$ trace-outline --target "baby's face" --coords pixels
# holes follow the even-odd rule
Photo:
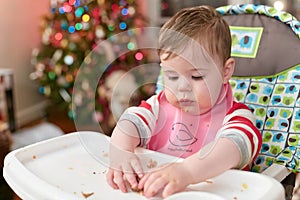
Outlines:
[[[161,64],[163,71],[165,91],[166,97],[169,102],[174,106],[181,109],[186,112],[197,115],[202,114],[210,110],[215,104],[220,94],[222,88],[223,82],[223,77],[222,66],[218,66],[210,59],[205,59],[198,58],[197,61],[192,64],[185,59],[179,56],[175,56],[167,59],[162,59]]]

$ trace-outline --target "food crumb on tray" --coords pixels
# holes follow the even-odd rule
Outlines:
[[[203,182],[209,183],[207,184],[212,184],[214,182],[211,180],[206,180]]]
[[[102,157],[108,157],[110,155],[106,152],[105,151],[102,155],[104,156]]]
[[[132,191],[141,195],[145,194],[144,193],[143,189],[133,188],[131,188]]]
[[[82,192],[81,193],[84,198],[87,198],[93,195],[95,193],[93,192],[88,193]]]
[[[248,187],[249,186],[245,183],[243,183],[242,186],[243,189],[247,189]]]
[[[150,159],[148,165],[147,163],[147,168],[151,169],[152,168],[156,167],[157,165],[157,161]]]

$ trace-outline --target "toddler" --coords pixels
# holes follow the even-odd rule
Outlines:
[[[126,181],[133,188],[143,189],[145,197],[151,197],[162,191],[162,196],[166,197],[176,192],[182,191],[190,184],[198,183],[218,175],[231,168],[247,169],[260,150],[262,139],[259,131],[255,126],[255,119],[251,112],[246,105],[234,101],[229,81],[234,70],[235,60],[230,57],[231,49],[231,37],[229,28],[227,24],[214,8],[207,6],[199,6],[181,10],[165,23],[160,32],[158,44],[158,52],[161,62],[164,90],[145,101],[137,107],[130,107],[121,116],[111,136],[111,149],[110,153],[111,163],[107,176],[108,183],[114,188],[127,192]],[[138,145],[152,150],[179,157],[186,158],[182,161],[162,166],[148,173],[144,173],[139,160],[133,152]]]

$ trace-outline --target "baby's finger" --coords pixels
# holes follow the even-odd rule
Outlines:
[[[126,173],[128,174],[124,174],[125,178],[128,182],[129,183],[131,188],[136,188],[138,187],[138,183],[136,175],[131,173],[132,174]]]
[[[123,173],[121,171],[117,170],[115,170],[114,173],[114,181],[118,186],[119,189],[123,192],[127,192],[127,188],[125,184],[125,182],[123,178]]]
[[[163,198],[165,198],[175,193],[176,191],[177,193],[178,187],[177,189],[176,185],[171,182],[169,182],[165,187],[162,193]]]
[[[142,178],[144,174],[142,167],[138,159],[135,159],[131,160],[131,166],[136,174],[137,174],[139,178]]]
[[[148,190],[148,189],[154,182],[156,180],[160,177],[159,176],[158,174],[154,172],[155,173],[149,173],[148,176],[147,180],[142,180],[140,181],[144,181],[144,190]]]
[[[149,185],[147,181],[146,184],[144,188],[144,195],[147,197],[151,197],[155,195],[160,191],[167,185],[168,181],[164,179],[161,177],[153,179],[152,179],[150,184]]]
[[[122,167],[124,174],[125,178],[129,183],[132,188],[136,188],[138,185],[137,178],[136,180],[136,175],[133,170],[131,165],[128,163],[124,163],[122,166]]]
[[[148,173],[144,175],[140,180],[138,184],[138,187],[139,189],[143,189],[144,187],[144,185],[147,181],[150,175],[150,173]]]
[[[111,169],[109,169],[106,175],[106,177],[107,181],[112,188],[117,189],[118,189],[118,187],[116,183],[115,185],[114,178],[114,171]]]

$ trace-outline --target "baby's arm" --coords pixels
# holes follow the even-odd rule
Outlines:
[[[240,162],[241,156],[239,149],[235,143],[231,140],[226,138],[221,138],[204,147],[200,152],[188,158],[183,161],[183,166],[192,173],[192,177],[194,177],[190,183],[198,183],[205,180],[216,176],[224,172],[229,169],[236,168]]]
[[[128,151],[133,152],[140,142],[140,137],[136,127],[131,121],[127,120],[123,120],[118,122],[112,134],[111,139],[111,144],[112,144],[120,148],[120,149]]]
[[[134,154],[134,150],[140,142],[139,134],[134,124],[127,120],[119,121],[113,132],[111,137],[110,148],[110,167],[106,175],[107,180],[110,185],[115,189],[119,189],[123,192],[127,192],[126,184],[124,180],[124,176],[131,186],[133,188],[137,187],[138,184],[136,176],[142,177],[143,171],[138,159]]]
[[[145,195],[148,197],[155,195],[159,190],[163,190],[163,197],[185,189],[185,187],[192,183],[197,183],[218,175],[231,168],[244,168],[255,159],[261,147],[262,139],[259,131],[255,126],[255,120],[250,110],[244,105],[236,103],[224,120],[223,126],[219,131],[215,140],[215,141],[201,149],[200,152],[193,155],[186,159],[181,163],[174,163],[159,169],[152,173],[145,175],[139,183],[139,188],[144,188]]]
[[[110,185],[115,189],[119,189],[124,192],[127,192],[123,175],[133,189],[138,185],[136,174],[140,179],[143,175],[143,171],[141,166],[139,160],[134,153],[134,149],[138,146],[142,146],[146,145],[151,136],[152,131],[156,125],[156,121],[158,113],[159,105],[156,94],[145,102],[143,101],[139,107],[131,107],[126,110],[120,118],[113,132],[111,137],[110,156],[111,161],[109,170],[107,174],[107,180]]]
[[[139,184],[139,188],[144,188],[144,194],[146,197],[150,197],[154,195],[159,191],[163,189],[162,197],[166,197],[176,192],[184,190],[189,184],[199,183],[200,182],[218,175],[224,172],[229,169],[236,167],[240,161],[240,153],[235,143],[230,140],[226,138],[220,138],[215,142],[206,146],[200,153],[197,153],[189,157],[180,163],[174,163],[164,166],[155,172],[145,175],[141,180]]]

